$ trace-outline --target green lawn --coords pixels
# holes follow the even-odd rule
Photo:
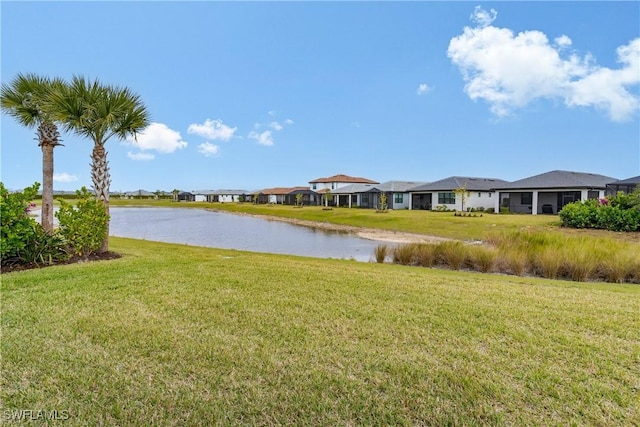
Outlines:
[[[124,255],[119,260],[60,266],[2,275],[2,420],[13,410],[69,411],[70,419],[63,425],[435,425],[640,425],[640,286],[566,282],[508,276],[488,275],[338,260],[325,260],[212,249],[111,238],[111,249]]]

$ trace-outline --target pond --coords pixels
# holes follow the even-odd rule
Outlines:
[[[374,249],[380,242],[365,239],[346,233],[299,226],[283,222],[240,215],[216,212],[200,209],[126,207],[125,208],[111,207],[110,235],[114,236],[218,248],[304,256],[320,258],[352,259],[366,262],[374,259]]]

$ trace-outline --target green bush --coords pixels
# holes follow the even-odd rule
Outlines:
[[[58,233],[48,234],[36,220],[30,214],[31,209],[36,206],[30,201],[36,198],[40,184],[35,182],[33,186],[25,188],[22,192],[9,192],[0,181],[0,258],[3,265],[11,263],[34,264],[48,264],[66,259],[68,257],[64,249],[64,241]]]
[[[66,240],[73,254],[80,257],[86,258],[97,251],[100,248],[107,233],[109,217],[104,206],[101,201],[96,199],[84,186],[82,189],[76,192],[78,201],[76,207],[62,199],[59,199],[61,206],[56,215],[59,221],[61,234]]]
[[[563,226],[575,228],[593,228],[627,232],[640,231],[640,191],[629,194],[619,193],[614,196],[610,196],[604,199],[596,200],[591,199],[581,202],[576,202],[566,205],[559,213],[559,217]]]

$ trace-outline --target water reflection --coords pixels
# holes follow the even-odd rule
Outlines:
[[[370,261],[373,257],[374,249],[379,243],[349,234],[294,225],[282,222],[240,215],[208,211],[203,209],[159,208],[126,208],[110,207],[111,218],[110,235],[115,236],[219,248],[326,258],[354,259],[360,261]]]

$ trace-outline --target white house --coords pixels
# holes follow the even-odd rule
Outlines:
[[[607,185],[613,182],[617,179],[597,174],[555,170],[501,185],[495,185],[496,196],[494,200],[494,206],[497,213],[502,208],[507,208],[509,212],[520,213],[541,214],[541,213],[556,214],[567,204],[576,201],[583,201],[589,199],[604,198]]]
[[[501,179],[473,177],[453,176],[428,184],[418,185],[409,189],[411,200],[411,204],[410,209],[418,209],[437,210],[439,206],[451,210],[465,211],[472,209],[485,209],[494,208],[495,204],[495,199],[494,188],[509,183]],[[464,204],[460,194],[457,195],[455,191],[462,188],[466,189]]]

